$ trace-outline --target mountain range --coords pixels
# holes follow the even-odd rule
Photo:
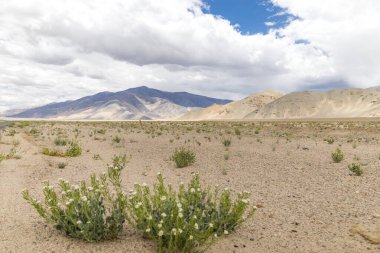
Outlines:
[[[229,120],[276,119],[324,118],[376,117],[380,117],[380,87],[376,87],[364,89],[354,88],[343,88],[326,91],[310,91],[294,92],[286,94],[269,90],[253,94],[241,100],[234,101],[214,98],[183,92],[167,92],[142,86],[118,92],[103,92],[75,100],[49,104],[43,106],[25,110],[10,112],[4,116],[20,118],[41,118],[71,120],[81,120],[85,119],[96,120],[126,120],[130,119],[159,120]]]
[[[43,118],[56,119],[79,120],[83,119],[100,120],[147,119],[172,119],[193,109],[207,107],[213,104],[225,104],[231,102],[231,100],[219,99],[202,96],[184,92],[167,92],[142,86],[117,92],[102,92],[91,96],[87,96],[76,100],[50,104],[22,111],[15,114],[7,115],[8,117],[25,118]]]

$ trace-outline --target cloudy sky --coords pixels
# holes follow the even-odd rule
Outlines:
[[[223,98],[237,99],[254,92],[269,88],[286,92],[309,89],[325,89],[337,87],[366,87],[380,85],[380,0],[321,0],[317,1],[291,0],[100,0],[0,0],[0,111],[9,109],[30,107],[90,95],[104,90],[115,91],[143,85],[170,91],[185,91]]]

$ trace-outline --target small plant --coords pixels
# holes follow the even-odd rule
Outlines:
[[[361,176],[363,174],[363,170],[361,168],[360,164],[355,163],[351,163],[353,164],[348,165],[349,170],[355,174],[357,176]]]
[[[229,147],[231,144],[231,140],[227,139],[223,140],[222,142],[225,147]]]
[[[54,144],[57,146],[66,146],[67,144],[67,140],[65,139],[60,138],[56,138],[54,141]]]
[[[241,131],[237,128],[235,128],[235,134],[239,136],[241,135]]]
[[[65,232],[65,234],[71,237],[78,238],[88,241],[97,241],[116,238],[121,231],[126,218],[125,211],[127,200],[121,189],[121,184],[120,173],[126,164],[115,162],[120,160],[114,160],[113,165],[108,167],[108,172],[98,177],[91,175],[89,186],[85,181],[81,181],[79,185],[73,185],[66,181],[62,180],[59,181],[59,190],[52,186],[49,182],[45,182],[43,189],[44,200],[43,204],[38,200],[30,196],[29,191],[25,189],[22,193],[24,199],[35,208],[39,215],[56,228]]]
[[[82,151],[81,147],[78,143],[74,142],[71,142],[69,148],[66,150],[65,155],[69,157],[76,157],[80,155],[81,155]]]
[[[344,158],[344,155],[341,149],[337,148],[336,151],[331,154],[331,156],[334,162],[337,163],[341,162]]]
[[[42,154],[50,156],[64,157],[65,155],[65,154],[57,150],[52,150],[45,147],[45,148],[42,149]]]
[[[38,129],[37,129],[33,127],[30,131],[30,134],[35,135],[37,135],[39,133]]]
[[[195,154],[194,152],[183,147],[176,149],[174,153],[171,158],[176,164],[177,168],[181,168],[186,167],[192,165],[195,161]]]
[[[333,144],[335,140],[333,137],[328,137],[323,140],[325,141],[329,144]]]
[[[0,162],[6,159],[6,155],[5,155],[1,153],[0,154]]]
[[[113,139],[113,142],[119,144],[121,142],[121,138],[119,136],[115,136]]]
[[[140,230],[145,236],[156,242],[157,248],[157,252],[200,252],[211,243],[221,236],[226,236],[234,231],[247,219],[253,215],[256,209],[255,207],[249,208],[249,192],[238,193],[237,200],[232,201],[230,191],[226,189],[220,193],[217,187],[214,192],[210,192],[210,187],[202,188],[198,174],[194,176],[186,188],[182,183],[177,193],[170,185],[166,187],[161,174],[157,174],[158,183],[154,185],[152,190],[144,184],[135,184],[134,190],[131,194],[128,204],[128,209],[131,216],[131,220],[136,228]]]
[[[61,163],[58,163],[58,168],[60,169],[64,169],[67,165],[67,164],[63,162],[59,162]]]
[[[224,155],[224,160],[228,160],[229,159],[229,155],[230,154],[226,153]]]

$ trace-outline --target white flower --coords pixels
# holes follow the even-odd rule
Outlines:
[[[162,213],[161,216],[165,218],[167,216],[166,213]]]
[[[224,234],[227,235],[230,233],[226,230],[224,230]]]
[[[77,223],[78,225],[82,224],[82,221],[78,220]]]
[[[227,186],[224,190],[224,191],[228,191],[229,189]]]
[[[216,238],[219,236],[215,233],[214,236]]]
[[[164,233],[161,229],[158,234],[158,236],[162,237]]]
[[[79,190],[79,186],[77,185],[75,185],[73,186],[74,190]]]
[[[197,191],[200,192],[202,190],[199,188],[197,188]]]
[[[162,223],[158,224],[158,228],[162,228],[162,224],[160,224]]]
[[[178,231],[181,235],[183,231],[182,229],[178,229]]]
[[[152,216],[150,214],[147,219],[150,220],[152,220]]]
[[[182,208],[182,204],[181,203],[177,203],[177,207],[180,208]]]
[[[183,218],[183,214],[181,213],[180,213],[177,215],[181,218]]]
[[[195,215],[192,217],[195,219],[197,219],[197,216]]]
[[[172,232],[175,236],[177,231],[175,228],[174,229],[173,227]]]
[[[198,224],[196,223],[195,222],[194,227],[197,231],[199,228]]]
[[[257,206],[253,206],[253,209],[257,209]]]
[[[213,224],[211,223],[209,223],[209,227],[212,228],[213,228]]]
[[[193,240],[193,236],[191,234],[189,237],[189,240]]]
[[[140,202],[138,202],[135,206],[136,210],[137,209],[143,204]]]
[[[242,199],[242,202],[246,204],[250,201],[247,199]]]
[[[88,200],[86,196],[83,196],[81,197],[82,201],[86,202]]]
[[[166,200],[166,196],[161,196],[160,200],[161,198],[161,201],[165,201]]]
[[[88,187],[89,192],[90,191],[93,191],[93,187]]]
[[[192,187],[190,190],[191,193],[194,193],[195,191],[194,187],[193,189]]]
[[[151,231],[150,228],[147,228],[146,231],[146,233],[149,233]]]

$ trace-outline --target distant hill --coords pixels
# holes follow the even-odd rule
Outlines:
[[[380,87],[373,87],[366,89],[351,88],[339,89],[335,89],[328,91],[321,92],[317,91],[311,91],[295,92],[284,95],[280,93],[272,91],[267,91],[255,94],[241,100],[232,102],[224,105],[213,105],[207,108],[191,111],[179,117],[180,120],[212,120],[235,119],[285,119],[330,118],[376,117],[380,117]]]
[[[340,118],[363,117],[380,117],[380,89],[376,88],[362,89],[351,88],[343,89],[336,89],[325,92],[309,91],[289,93],[262,107],[259,111],[248,114],[244,119],[277,119],[312,118]]]
[[[207,108],[193,110],[179,117],[179,120],[208,120],[241,119],[253,112],[257,112],[259,110],[264,106],[269,103],[281,97],[284,94],[268,90],[263,92],[257,93],[238,101],[234,101],[230,103],[223,105],[219,105],[215,104]]]
[[[91,119],[105,120],[120,119],[170,119],[175,118],[195,108],[203,108],[215,104],[225,104],[231,102],[231,100],[219,99],[197,95],[185,92],[168,92],[141,86],[142,87],[133,88],[118,92],[102,92],[91,96],[87,96],[76,100],[49,104],[10,115],[7,117],[29,118],[72,119],[70,120]]]

